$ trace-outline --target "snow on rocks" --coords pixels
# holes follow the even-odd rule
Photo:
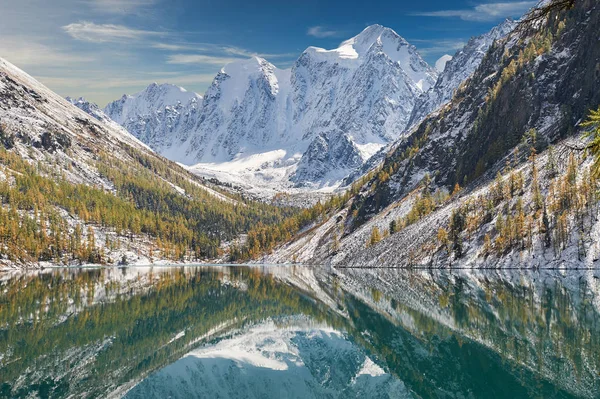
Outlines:
[[[191,99],[179,88],[152,85],[145,90],[132,96],[126,96],[108,105],[104,112],[124,126],[134,135],[168,158],[192,167],[193,171],[203,176],[216,176],[230,183],[278,191],[287,190],[297,186],[306,189],[335,189],[346,176],[366,162],[368,158],[400,135],[406,125],[416,98],[435,84],[437,72],[422,59],[415,48],[391,29],[375,24],[331,51],[309,46],[289,70],[281,70],[260,57],[237,61],[225,66],[215,78],[202,100],[198,96]],[[328,154],[322,157],[314,157],[314,150],[317,146]],[[255,159],[265,159],[256,166]]]

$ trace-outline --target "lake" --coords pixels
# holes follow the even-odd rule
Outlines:
[[[299,266],[176,267],[89,269],[57,269],[34,272],[0,274],[0,397],[7,398],[347,398],[600,398],[600,271],[506,271],[353,269],[336,271]]]

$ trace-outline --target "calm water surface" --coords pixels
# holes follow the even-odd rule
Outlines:
[[[88,397],[169,398],[539,398],[600,397],[600,272],[481,272],[453,271],[349,270],[336,273],[303,267],[179,267],[175,268],[75,269],[0,275],[0,398],[84,398]]]

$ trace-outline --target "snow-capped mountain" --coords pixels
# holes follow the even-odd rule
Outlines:
[[[435,69],[440,73],[442,73],[443,72],[448,61],[449,61],[453,58],[451,55],[445,54],[436,61],[435,65]]]
[[[494,41],[502,38],[509,34],[516,26],[517,22],[511,19],[507,19],[502,23],[495,27],[487,33],[470,39],[469,42],[450,59],[445,59],[444,66],[435,85],[425,93],[419,97],[412,112],[410,119],[409,126],[416,124],[431,112],[437,109],[451,99],[456,88],[472,74],[480,64],[487,51]]]
[[[131,95],[125,95],[120,99],[107,105],[104,111],[110,118],[125,128],[136,137],[148,145],[154,150],[165,155],[177,143],[185,140],[189,132],[193,131],[198,120],[198,112],[202,104],[202,97],[195,93],[189,92],[182,88],[171,84],[160,84],[153,83],[141,92]]]
[[[438,73],[422,59],[415,48],[391,29],[374,24],[333,50],[311,47],[305,50],[289,70],[281,70],[259,57],[232,63],[223,68],[207,91],[200,107],[199,98],[177,98],[179,107],[168,101],[158,101],[156,85],[151,86],[141,93],[123,98],[108,105],[105,111],[109,116],[160,153],[176,161],[189,165],[201,164],[195,169],[203,173],[208,165],[213,170],[224,164],[229,174],[245,175],[244,179],[273,180],[283,179],[285,184],[328,186],[359,166],[382,147],[400,136],[407,124],[417,98],[435,84]],[[324,149],[323,144],[344,156],[342,160],[330,152],[325,156],[315,156],[314,148]],[[268,165],[264,168],[265,152],[270,154]],[[244,162],[251,158],[257,161]]]
[[[352,138],[345,134],[336,135],[321,134],[312,141],[300,160],[295,173],[292,177],[292,180],[301,183],[304,181],[318,181],[328,177],[334,182],[343,178],[353,171],[362,166],[365,160],[360,155],[360,149],[353,143]],[[331,170],[339,171],[338,175],[331,173]],[[322,183],[328,183],[331,181],[325,181]]]
[[[97,104],[89,102],[85,98],[81,97],[77,99],[69,97],[66,97],[66,100],[88,114],[92,116],[99,121],[106,123],[112,122],[111,118],[105,114],[103,110],[99,108]]]
[[[229,64],[222,69],[206,92],[199,123],[196,130],[192,131],[183,147],[186,153],[178,161],[188,164],[203,162],[225,162],[233,160],[237,156],[243,156],[264,152],[265,148],[281,148],[285,145],[289,145],[290,137],[285,135],[286,113],[286,98],[289,92],[289,71],[280,70],[262,58],[254,57],[253,58]]]
[[[168,261],[154,251],[157,235],[144,231],[134,232],[108,216],[115,208],[127,210],[128,217],[137,218],[147,204],[134,203],[127,190],[136,190],[136,195],[148,189],[154,199],[162,195],[183,204],[202,204],[202,209],[213,208],[194,216],[199,220],[207,214],[216,214],[230,206],[221,216],[233,213],[234,206],[238,201],[180,166],[161,157],[115,122],[109,119],[94,105],[84,99],[66,100],[15,66],[0,58],[0,183],[6,190],[29,191],[29,186],[18,180],[24,176],[44,187],[39,197],[51,218],[60,218],[65,222],[55,229],[61,234],[71,234],[77,229],[82,230],[81,241],[92,232],[95,238],[93,250],[98,256],[77,257],[72,253],[68,255],[65,249],[56,250],[58,255],[36,254],[20,241],[9,247],[0,243],[0,268],[38,267],[45,264],[70,265],[85,263],[101,263],[114,264],[121,262],[149,264],[154,261]],[[50,225],[41,215],[34,219],[26,202],[5,204],[3,216],[10,210],[15,225],[46,233],[43,226]],[[98,224],[87,214],[78,211],[90,203],[84,198],[93,198],[95,213],[105,222]],[[130,231],[131,242],[120,242],[119,236],[124,231]],[[64,192],[79,193],[78,189],[87,194],[74,194],[67,199]],[[234,229],[224,228],[232,232],[231,239],[238,236]],[[153,206],[151,213],[162,213]],[[170,223],[165,217],[164,222],[181,225],[179,221]],[[219,217],[219,221],[225,221],[227,217]],[[127,178],[131,184],[122,184]],[[194,229],[201,230],[195,222]],[[48,247],[46,243],[37,245]],[[31,167],[38,164],[44,167]]]
[[[347,176],[357,171],[378,151],[397,140],[408,128],[451,99],[456,88],[476,70],[492,43],[514,29],[515,21],[507,20],[486,34],[471,39],[466,46],[452,57],[442,57],[435,66],[443,70],[440,75],[422,59],[415,48],[391,29],[378,25],[371,26],[331,51],[311,46],[304,51],[289,70],[279,69],[264,59],[255,57],[226,65],[216,77],[203,98],[176,86],[152,84],[142,92],[121,98],[105,107],[106,114],[156,151],[173,160],[190,166],[199,174],[224,180],[262,192],[267,187],[277,191],[295,186],[306,186],[314,188],[335,187]]]
[[[311,140],[323,141],[322,134],[326,135],[329,148],[341,148],[345,146],[337,141],[351,140],[354,148],[352,152],[344,151],[347,161],[359,157],[364,163],[382,147],[398,138],[404,130],[417,98],[434,84],[437,74],[420,56],[414,47],[392,30],[375,24],[365,29],[361,34],[342,43],[338,49],[328,51],[310,47],[303,53],[292,69],[293,103],[296,107],[294,118],[295,124],[302,126],[303,137],[310,135]],[[298,184],[311,182],[315,176],[304,172],[304,170],[327,170],[334,174],[352,165],[330,156],[328,162],[316,162],[311,150],[303,154],[301,164],[307,166],[298,170],[292,179]],[[328,180],[326,175],[321,175],[320,179]]]

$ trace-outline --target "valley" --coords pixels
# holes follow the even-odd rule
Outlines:
[[[438,71],[428,65],[420,56],[417,49],[391,29],[378,25],[370,26],[332,51],[309,46],[289,70],[280,70],[261,57],[225,65],[203,97],[169,84],[153,84],[140,93],[127,95],[107,105],[103,112],[163,156],[189,166],[194,173],[233,184],[266,198],[282,191],[298,194],[315,191],[329,193],[343,188],[345,178],[358,170],[378,152],[386,148],[408,132],[408,127],[450,99],[454,91],[477,67],[492,42],[508,34],[515,27],[515,21],[507,20],[486,34],[471,39],[445,71]]]
[[[560,0],[484,2],[355,2],[344,0],[317,3],[219,2],[113,0],[21,2],[0,5],[0,357],[0,399],[87,398],[382,398],[597,398],[600,387],[600,5],[597,0]]]
[[[598,99],[597,41],[593,34],[600,21],[591,3],[584,1],[524,35],[518,22],[508,19],[484,35],[473,38],[437,71],[427,65],[413,46],[389,28],[374,24],[332,51],[309,46],[289,70],[280,70],[260,56],[225,65],[203,97],[172,84],[152,84],[143,91],[108,104],[104,110],[82,98],[64,100],[9,63],[3,60],[3,199],[6,209],[4,265],[81,264],[145,264],[163,261],[199,262],[250,261],[377,265],[389,264],[388,253],[404,267],[409,265],[490,267],[571,265],[591,266],[597,257],[597,178],[585,151],[571,149],[587,147],[581,125]]]

